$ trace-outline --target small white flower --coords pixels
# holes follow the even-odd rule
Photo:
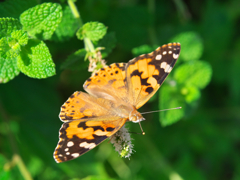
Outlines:
[[[133,139],[130,136],[130,134],[125,126],[125,124],[119,131],[112,136],[110,141],[113,145],[114,146],[116,151],[120,154],[121,157],[129,158],[133,152],[133,145],[131,141]]]

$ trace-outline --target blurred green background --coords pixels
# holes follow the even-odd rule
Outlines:
[[[107,64],[118,62],[126,62],[134,57],[131,50],[142,45],[159,46],[169,42],[180,33],[191,32],[197,33],[203,45],[203,52],[200,59],[210,63],[213,71],[210,84],[201,91],[201,98],[190,107],[186,107],[185,114],[181,120],[169,126],[163,127],[159,121],[159,113],[147,114],[143,116],[147,119],[141,123],[146,134],[145,136],[132,134],[135,153],[128,159],[122,159],[107,140],[94,149],[75,160],[58,164],[53,160],[53,153],[58,141],[58,132],[62,123],[58,117],[60,107],[74,91],[83,90],[82,86],[84,82],[91,74],[86,68],[60,70],[60,66],[69,55],[85,45],[74,36],[64,41],[46,41],[52,55],[57,71],[55,76],[43,80],[33,79],[21,74],[6,84],[0,84],[0,179],[24,179],[19,169],[24,166],[19,163],[15,164],[19,156],[33,179],[45,180],[60,179],[130,179],[143,180],[147,179],[196,180],[214,179],[223,180],[229,179],[234,180],[240,179],[240,62],[240,0],[232,0],[207,1],[199,0],[192,1],[173,0],[169,1],[145,0],[83,0],[75,2],[84,22],[97,21],[104,23],[108,27],[108,31],[116,34],[116,46],[106,59]],[[154,98],[142,108],[142,112],[160,109],[158,99]],[[131,123],[126,124],[132,131],[139,132],[139,125]],[[22,10],[16,9],[16,14],[9,14],[9,16],[18,17]],[[194,47],[188,46],[190,55],[196,51]],[[34,6],[35,2],[28,0],[28,8]],[[55,1],[63,6],[68,4],[63,0]],[[167,81],[163,85],[167,86]]]

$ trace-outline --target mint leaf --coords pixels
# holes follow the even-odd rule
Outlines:
[[[178,107],[182,106],[182,109],[178,109],[169,111],[164,111],[160,113],[160,121],[163,126],[171,125],[171,124],[176,122],[180,120],[184,115],[184,105],[185,105],[183,96],[180,94],[176,86],[174,87],[171,86],[167,84],[164,85],[164,86],[160,88],[159,104],[159,108],[162,109],[166,109]]]
[[[72,54],[73,55],[68,56],[67,60],[64,62],[62,64],[60,68],[60,69],[64,69],[69,68],[74,70],[75,69],[80,69],[87,68],[89,63],[89,61],[84,61],[84,56],[85,58],[86,53],[85,49],[79,49],[79,50]]]
[[[55,75],[55,65],[52,60],[51,55],[46,45],[43,41],[35,40],[29,40],[29,43],[22,50],[20,54],[20,56],[18,56],[17,63],[18,66],[21,71],[22,72],[28,76],[31,77],[40,79],[41,78],[46,78]]]
[[[53,33],[56,29],[58,25],[61,21],[62,15],[62,9],[60,5],[56,3],[44,3],[40,5],[38,5],[23,12],[20,17],[20,21],[23,26],[24,30],[28,31],[29,35],[35,37],[40,37],[44,39],[44,40],[49,39],[50,39]]]
[[[181,51],[180,58],[184,60],[184,61],[197,60],[202,56],[203,50],[203,44],[202,40],[198,34],[190,31],[191,32],[185,32],[178,35],[172,39],[172,42],[180,42],[181,44]]]
[[[11,18],[0,18],[0,38],[8,36],[10,36],[12,32],[16,30],[20,30],[22,27],[20,23],[17,19]]]
[[[28,36],[27,33],[21,30],[16,30],[18,31],[13,31],[11,34],[11,36],[12,38],[17,40],[18,45],[22,45],[22,46],[27,44],[28,40]],[[12,47],[15,48],[13,47],[17,45],[15,43]]]
[[[0,3],[0,17],[10,17],[19,18],[20,14],[24,11],[38,4],[38,1],[36,0],[7,0],[5,1]]]
[[[212,69],[209,63],[208,62],[200,61],[192,61],[181,65],[176,69],[175,70],[174,77],[179,84],[182,84],[193,85],[199,88],[203,88],[210,82],[212,74]]]
[[[0,83],[5,83],[11,80],[20,73],[20,71],[17,65],[17,61],[16,58],[8,58],[10,57],[4,58],[0,56]]]
[[[75,18],[74,17],[69,6],[65,6],[63,12],[62,20],[58,27],[57,27],[55,32],[52,38],[53,40],[60,41],[65,41],[69,39],[74,36],[76,32],[79,27],[79,23],[77,19]]]
[[[78,39],[83,40],[85,37],[90,39],[92,41],[97,41],[103,38],[103,37],[106,33],[107,32],[107,28],[104,24],[97,22],[91,22],[84,24],[78,31],[76,35],[77,35]]]

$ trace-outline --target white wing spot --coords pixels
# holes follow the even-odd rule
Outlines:
[[[169,54],[172,54],[172,51],[169,51]]]
[[[79,156],[79,153],[75,153],[71,154],[71,155],[75,158]]]
[[[167,63],[166,62],[162,62],[160,66],[160,68],[165,69],[165,68],[167,65]]]
[[[166,55],[168,53],[165,51],[161,54]]]
[[[68,151],[69,149],[70,148],[65,148],[65,151]]]
[[[173,54],[173,58],[176,59],[179,57],[179,54]]]
[[[83,147],[87,149],[91,149],[95,147],[97,145],[95,143],[91,143],[83,142],[78,145],[81,147]]]
[[[161,54],[158,54],[155,59],[157,60],[161,60],[162,56]]]
[[[71,147],[75,144],[71,141],[69,141],[67,144],[68,147]]]
[[[168,64],[165,70],[166,73],[170,73],[172,69],[173,68],[169,65]]]
[[[66,155],[70,155],[70,152],[66,152]]]
[[[62,157],[62,154],[57,155],[60,157]]]

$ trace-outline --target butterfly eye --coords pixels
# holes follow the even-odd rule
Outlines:
[[[135,115],[131,115],[129,119],[131,120],[129,121],[136,121],[137,120],[137,116]]]

